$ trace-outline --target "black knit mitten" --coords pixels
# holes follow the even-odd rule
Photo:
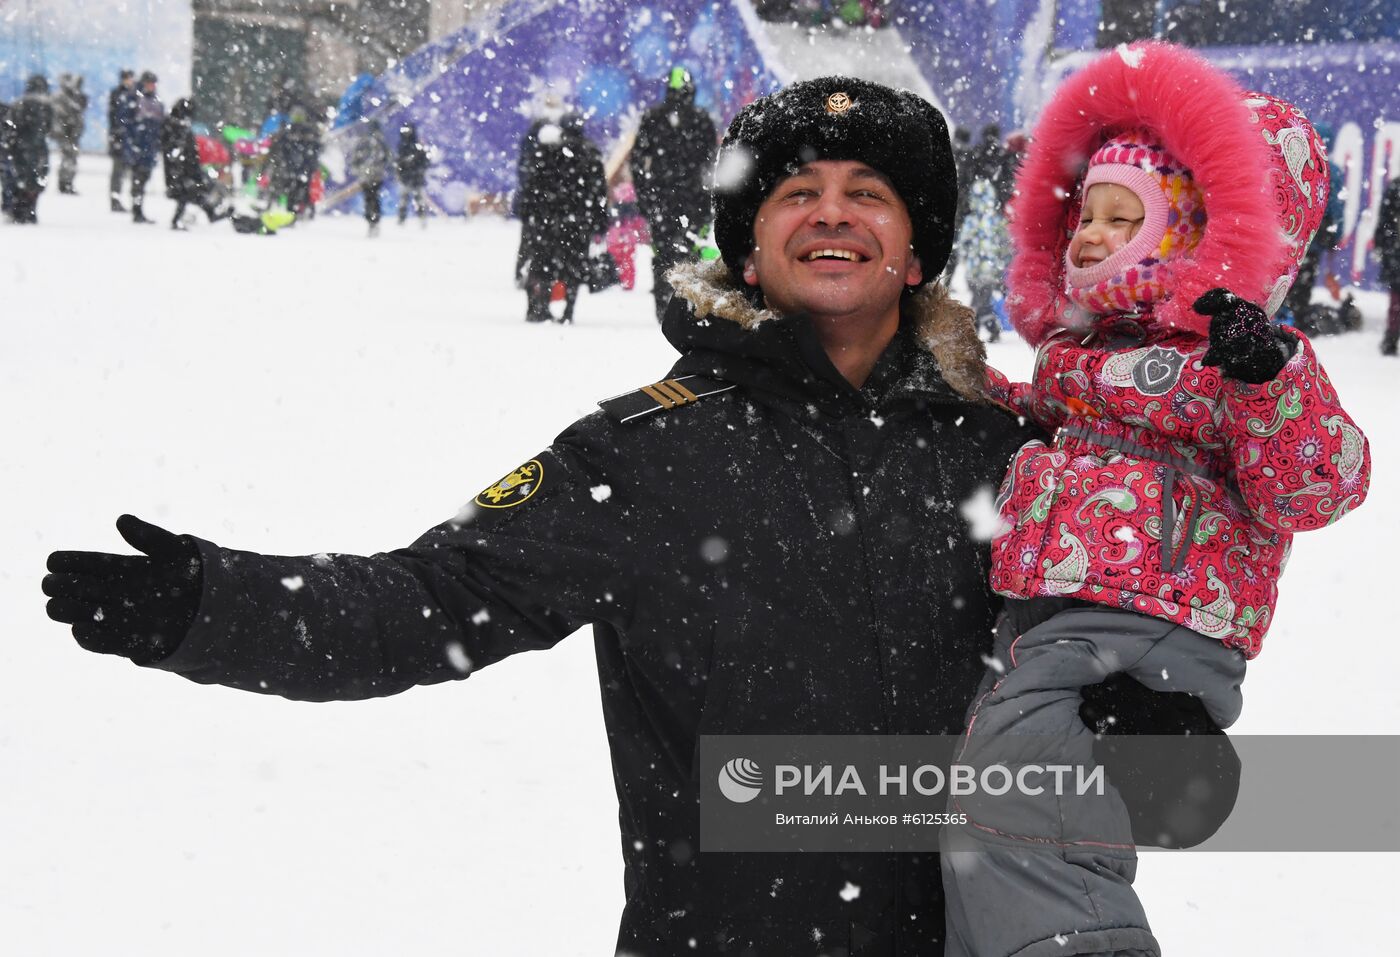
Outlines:
[[[1192,306],[1195,311],[1210,318],[1208,348],[1202,364],[1219,367],[1224,375],[1246,383],[1259,384],[1272,380],[1292,357],[1297,347],[1296,337],[1271,323],[1266,313],[1258,306],[1237,296],[1222,287],[1205,292]]]

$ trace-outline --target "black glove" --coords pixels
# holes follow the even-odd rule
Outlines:
[[[191,627],[199,606],[202,584],[202,567],[197,547],[188,537],[179,536],[130,515],[121,515],[115,524],[124,541],[145,555],[133,556],[95,552],[59,551],[51,554],[46,565],[51,573],[42,580],[42,591],[51,598],[46,611],[53,620],[71,624],[75,640],[88,651],[125,656],[138,664],[150,664],[171,654]]]
[[[1093,732],[1100,735],[1197,735],[1222,733],[1198,698],[1179,692],[1161,692],[1149,688],[1125,674],[1115,673],[1103,681],[1081,688],[1080,720]],[[1093,604],[1071,597],[1040,596],[1026,600],[1013,599],[1005,602],[998,621],[998,630],[1004,639],[1021,635],[1062,612],[1074,608],[1093,608]]]
[[[1241,762],[1229,739],[1213,721],[1200,700],[1186,693],[1154,691],[1121,672],[1102,682],[1082,688],[1081,720],[1099,735],[1093,751],[1128,808],[1135,843],[1146,846],[1191,847],[1201,843],[1217,831],[1233,809],[1240,785]]]
[[[1198,314],[1210,317],[1208,349],[1203,359],[1203,365],[1220,367],[1224,375],[1247,383],[1260,384],[1272,380],[1293,355],[1297,345],[1296,338],[1270,322],[1266,313],[1258,306],[1237,296],[1222,287],[1205,292],[1192,306]]]
[[[1211,719],[1200,699],[1184,692],[1167,692],[1150,689],[1125,674],[1117,673],[1102,682],[1081,688],[1083,700],[1079,714],[1085,725],[1098,734],[1147,735],[1187,735],[1220,734],[1221,730]]]

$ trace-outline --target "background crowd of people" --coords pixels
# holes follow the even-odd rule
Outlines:
[[[527,293],[527,321],[571,321],[579,289],[635,285],[635,249],[644,242],[652,248],[652,292],[659,321],[672,294],[664,276],[678,262],[715,253],[709,236],[710,180],[718,139],[713,118],[695,103],[695,86],[686,70],[677,66],[666,76],[662,97],[642,114],[634,138],[622,155],[607,161],[586,135],[582,116],[551,94],[520,143],[517,187],[510,210],[523,222],[515,283]],[[188,208],[201,209],[211,223],[231,216],[238,231],[266,233],[313,216],[325,190],[322,131],[316,112],[286,87],[267,102],[267,119],[257,132],[226,126],[214,132],[196,123],[194,99],[183,97],[166,113],[154,72],[122,70],[107,99],[107,151],[111,161],[109,200],[112,213],[130,213],[133,223],[147,225],[145,193],[158,161],[163,162],[166,194],[176,205],[170,228],[183,231]],[[992,341],[1006,328],[1003,289],[1011,252],[1006,213],[1017,163],[1028,145],[1024,133],[987,125],[977,135],[961,127],[952,133],[960,187],[954,249],[945,277],[960,267],[980,330]],[[0,187],[4,219],[14,224],[37,224],[39,199],[51,180],[50,143],[58,155],[57,190],[73,196],[89,99],[82,75],[62,73],[54,88],[43,75],[30,76],[19,99],[0,105]],[[378,235],[386,188],[396,179],[398,223],[414,213],[425,227],[434,207],[426,191],[433,153],[412,122],[404,122],[391,138],[372,117],[350,130],[346,170],[360,197],[370,237]],[[1329,209],[1279,318],[1314,335],[1359,329],[1361,312],[1341,290],[1334,261],[1342,236],[1342,180],[1334,163]],[[1379,210],[1374,242],[1383,284],[1400,289],[1400,193],[1393,182]],[[889,4],[786,3],[761,5],[764,17],[780,19],[843,16],[876,25]],[[1400,335],[1400,306],[1393,295],[1381,351],[1395,356]],[[236,215],[232,201],[239,187],[249,196],[253,214]],[[1318,281],[1332,294],[1330,300],[1312,301]]]
[[[370,237],[377,236],[382,213],[382,191],[390,177],[396,175],[400,186],[398,220],[401,225],[406,221],[411,209],[415,210],[422,225],[426,226],[430,208],[426,195],[426,179],[431,160],[429,148],[419,140],[416,125],[407,121],[399,128],[397,148],[390,148],[379,122],[372,119],[368,121],[351,149],[348,165],[350,173],[358,183],[362,198],[364,216],[368,224]]]
[[[138,226],[154,222],[146,214],[146,190],[158,163],[163,163],[166,196],[177,204],[171,227],[183,231],[185,211],[191,206],[203,210],[212,222],[233,216],[233,160],[236,152],[243,186],[252,182],[261,216],[242,217],[244,231],[265,231],[264,222],[283,224],[287,221],[266,214],[274,206],[290,211],[291,217],[314,215],[316,194],[321,182],[321,133],[309,109],[280,94],[269,103],[268,121],[258,134],[227,125],[215,132],[197,123],[194,98],[182,97],[167,111],[158,93],[158,77],[152,72],[123,69],[107,98],[107,153],[112,164],[108,189],[111,212],[130,215]],[[15,224],[36,224],[38,200],[50,182],[50,141],[59,154],[58,192],[76,196],[76,178],[89,101],[81,75],[63,73],[55,91],[43,75],[30,76],[23,95],[12,104],[0,103],[0,183],[3,187],[5,219]]]
[[[898,9],[898,0],[756,0],[754,6],[759,17],[770,22],[788,22],[799,26],[818,27],[834,24],[846,26],[879,28],[888,25]]]
[[[567,109],[560,97],[548,95],[520,144],[517,187],[511,209],[523,224],[516,266],[516,284],[527,291],[527,322],[571,322],[578,291],[585,285],[594,291],[619,283],[630,290],[635,282],[635,248],[643,240],[652,246],[653,300],[659,321],[672,295],[664,276],[671,267],[689,258],[702,256],[709,242],[711,172],[719,139],[712,118],[695,104],[695,87],[687,71],[677,66],[666,77],[663,98],[644,112],[626,158],[608,171],[599,148],[587,139],[581,114]],[[562,312],[555,316],[550,304],[562,303]]]

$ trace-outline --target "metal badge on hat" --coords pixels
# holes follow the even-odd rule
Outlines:
[[[852,107],[853,102],[847,93],[839,91],[831,94],[825,99],[825,109],[830,114],[842,114],[848,111]]]

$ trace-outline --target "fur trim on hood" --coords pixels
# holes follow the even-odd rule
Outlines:
[[[916,338],[922,348],[934,358],[944,381],[963,398],[975,402],[985,402],[986,362],[985,346],[977,334],[972,309],[952,299],[942,283],[930,282],[918,290],[903,307],[904,315],[913,322]],[[686,262],[673,267],[666,277],[675,294],[690,304],[697,318],[715,317],[734,322],[746,330],[753,330],[763,323],[779,319],[779,314],[755,304],[721,260],[708,263]]]
[[[1222,286],[1260,305],[1281,297],[1297,268],[1288,269],[1296,244],[1287,239],[1276,194],[1280,167],[1290,174],[1310,201],[1312,197],[1291,156],[1277,144],[1285,138],[1260,120],[1255,102],[1231,78],[1194,53],[1160,42],[1141,42],[1106,54],[1065,80],[1036,124],[1011,205],[1011,230],[1016,251],[1008,277],[1009,306],[1014,326],[1034,346],[1070,319],[1064,294],[1064,262],[1069,214],[1079,201],[1076,189],[1088,158],[1112,133],[1142,128],[1156,135],[1166,150],[1189,168],[1202,191],[1207,217],[1204,238],[1188,259],[1177,262],[1171,288],[1152,313],[1156,323],[1205,335],[1209,322],[1190,306],[1207,290]],[[1288,132],[1316,138],[1303,115],[1290,108]]]

